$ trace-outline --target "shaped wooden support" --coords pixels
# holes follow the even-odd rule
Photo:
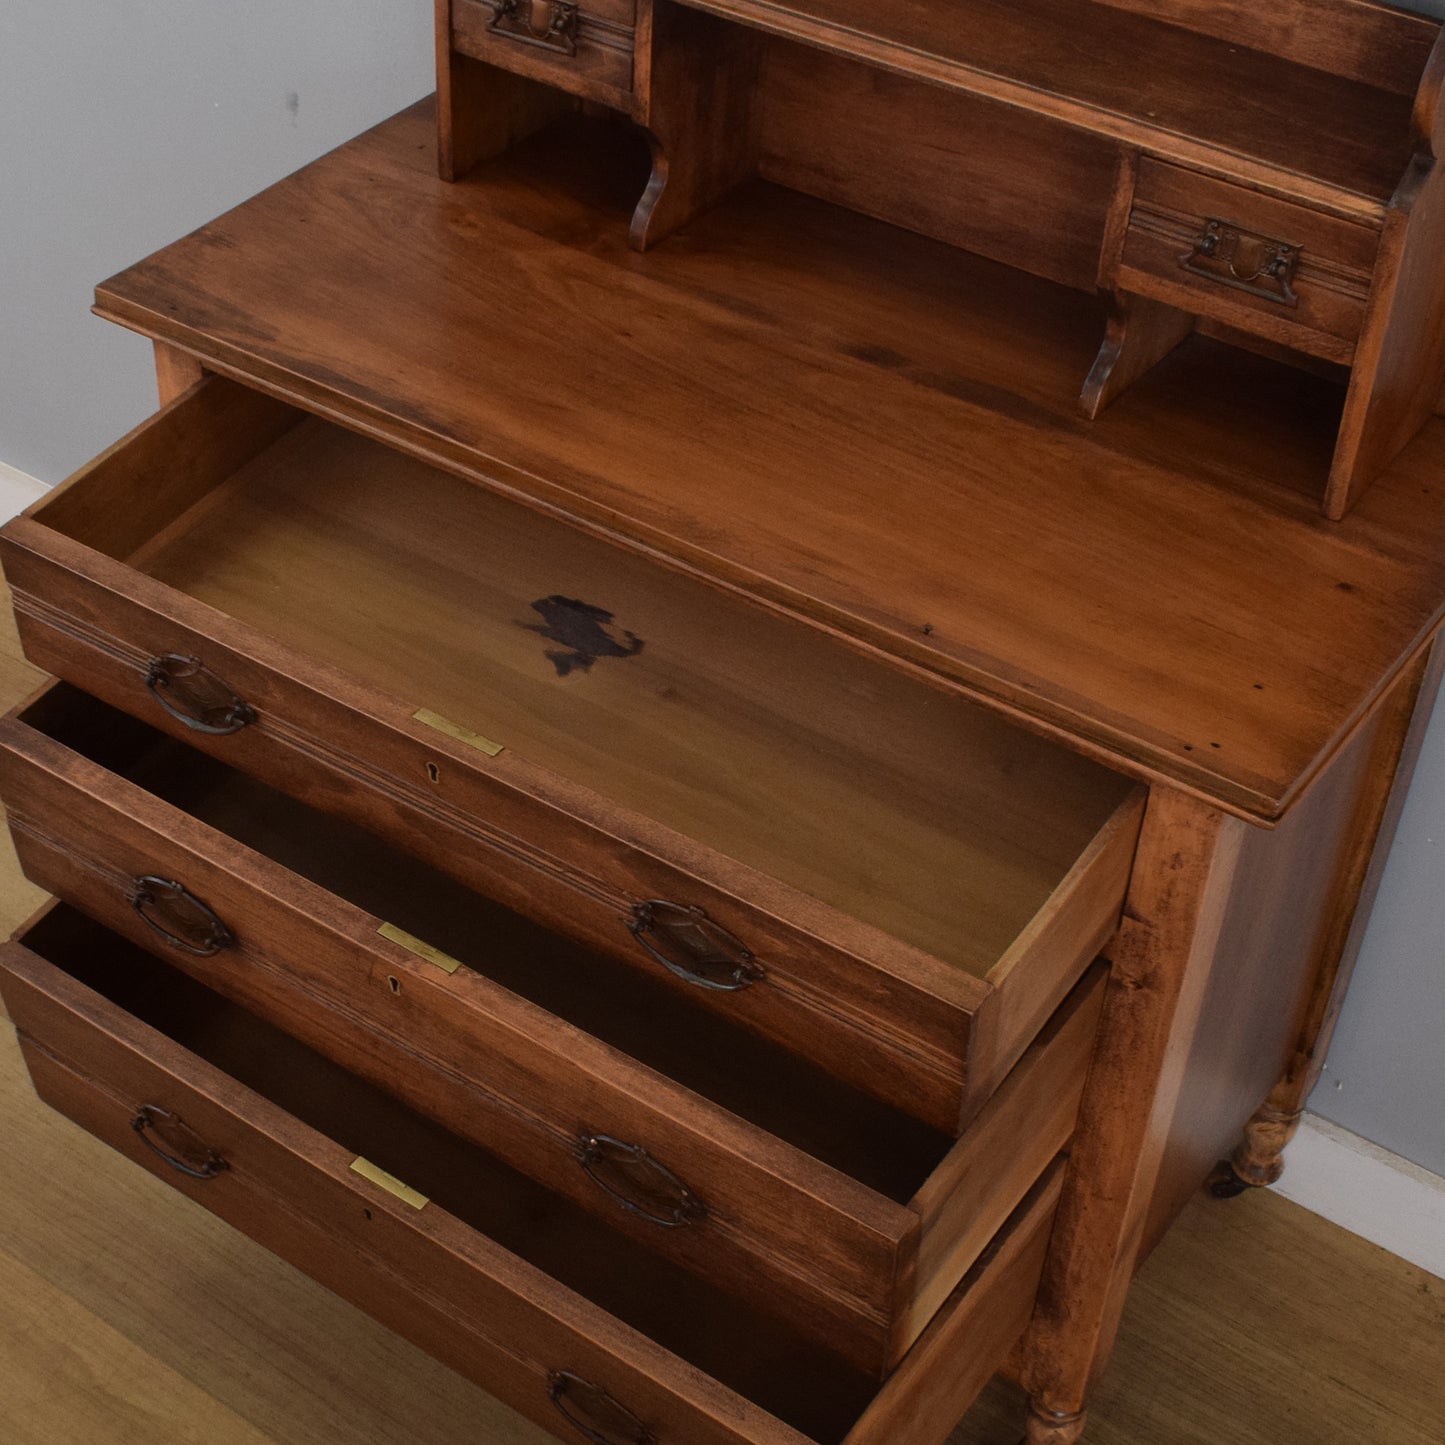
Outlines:
[[[1198,315],[1274,348],[1349,368],[1349,386],[1321,508],[1331,519],[1341,519],[1440,407],[1445,371],[1445,271],[1438,259],[1445,236],[1445,175],[1441,162],[1445,40],[1443,34],[1434,45],[1414,99],[1410,161],[1392,195],[1375,204],[1344,187],[1332,195],[1301,174],[1298,198],[1263,192],[1244,182],[1226,180],[1126,151],[1107,226],[1099,284],[1111,302],[1107,333],[1080,400],[1085,414],[1094,419],[1188,335]]]

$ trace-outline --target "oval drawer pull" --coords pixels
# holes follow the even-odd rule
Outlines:
[[[176,947],[197,956],[212,956],[234,942],[234,935],[211,909],[177,882],[154,876],[142,876],[134,880],[130,901],[136,912],[154,932]]]
[[[132,1127],[144,1145],[175,1170],[190,1177],[203,1180],[213,1179],[230,1165],[176,1115],[156,1106],[144,1105],[132,1120]]]
[[[194,657],[166,654],[152,660],[147,671],[146,684],[165,711],[192,730],[214,735],[228,735],[239,731],[256,720],[255,710],[235,695],[227,685]]]
[[[664,1228],[680,1228],[702,1219],[708,1212],[701,1200],[670,1171],[639,1146],[604,1135],[583,1135],[579,1145],[579,1159],[592,1180],[626,1210]]]
[[[599,1387],[569,1371],[555,1371],[548,1376],[549,1397],[558,1410],[580,1434],[597,1445],[657,1445],[656,1438],[639,1419]]]
[[[754,955],[742,942],[711,919],[701,907],[680,905],[660,899],[635,904],[626,926],[645,950],[671,973],[693,985],[715,991],[740,991],[763,979],[765,974]]]

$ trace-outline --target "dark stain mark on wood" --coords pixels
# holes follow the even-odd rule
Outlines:
[[[539,633],[543,638],[561,645],[564,650],[548,651],[546,655],[556,668],[559,677],[566,677],[574,671],[588,672],[600,657],[625,658],[637,655],[643,650],[644,642],[633,633],[612,627],[615,618],[611,612],[576,599],[554,595],[533,603],[532,608],[544,618],[544,624],[524,624],[528,630]]]

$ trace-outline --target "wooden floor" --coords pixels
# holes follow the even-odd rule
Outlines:
[[[41,1106],[30,1092],[9,1027],[0,1027],[0,1442],[9,1445],[545,1445],[549,1437]],[[1121,1350],[1100,1391],[1088,1441],[1103,1445],[1439,1445],[1445,1420],[1445,1284],[1268,1193],[1227,1204],[1198,1200],[1146,1268],[1131,1299]],[[1002,1387],[989,1395],[955,1437],[953,1445],[1017,1445],[1021,1404]],[[43,897],[20,877],[5,834],[0,857],[0,927],[9,932]],[[0,595],[0,700],[8,707],[41,681],[19,656]]]

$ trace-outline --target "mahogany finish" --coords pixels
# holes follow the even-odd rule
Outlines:
[[[958,1143],[860,1098],[781,1051],[753,1047],[732,1028],[672,1003],[603,960],[458,889],[384,844],[288,800],[60,685],[0,724],[0,789],[25,873],[124,936],[318,1049],[645,1244],[783,1316],[876,1376],[898,1360],[1072,1134],[1102,993],[1097,970],[1077,989]],[[579,1161],[579,1141],[597,1134],[642,1146],[702,1202],[705,1212],[677,1227],[660,1227],[633,1195],[620,1202]],[[134,906],[138,878],[170,879],[225,925],[225,943],[202,953],[193,929],[148,916]],[[384,922],[419,933],[461,967],[449,974],[379,935]]]
[[[377,827],[409,822],[407,841],[460,880],[613,954],[951,1132],[977,1110],[1116,927],[1136,835],[1139,798],[1115,776],[1001,724],[987,713],[688,582],[615,553],[484,492],[329,426],[297,424],[299,415],[217,380],[186,396],[7,532],[1,545],[25,643],[42,666],[303,796]],[[721,991],[674,978],[653,956],[659,948],[687,968],[686,951],[636,926],[650,900],[698,908],[748,950],[747,987]],[[255,711],[254,724],[216,736],[199,734],[166,710],[148,679],[155,658],[196,657]],[[250,405],[256,455],[187,465],[183,438]],[[495,759],[415,721],[421,706],[506,744]],[[605,603],[606,626],[557,599]],[[319,677],[317,661],[345,668],[357,681]],[[168,448],[175,487],[153,457]],[[385,821],[375,818],[378,786],[388,801]]]
[[[1031,1445],[1076,1445],[1135,1269],[1209,1173],[1219,1196],[1272,1180],[1328,1037],[1444,654],[1430,655],[1445,612],[1445,300],[1441,25],[1367,0],[1017,0],[581,0],[437,0],[438,110],[412,109],[99,288],[97,310],[155,340],[162,411],[0,536],[27,655],[66,678],[0,725],[0,784],[26,871],[65,898],[6,952],[4,992],[46,1099],[557,1433],[620,1445],[939,1445],[994,1371],[1027,1386]]]
[[[1273,7],[1270,35],[1229,5],[1191,14],[1176,5],[1114,4],[1107,0],[914,0],[882,9],[866,0],[640,0],[635,96],[623,86],[581,88],[647,127],[654,150],[653,176],[633,218],[632,241],[641,249],[657,243],[744,180],[759,174],[817,193],[1041,273],[1074,247],[1114,300],[1114,314],[1082,399],[1093,419],[1165,353],[1153,309],[1129,304],[1137,297],[1176,308],[1175,341],[1202,320],[1228,323],[1246,344],[1271,344],[1354,369],[1328,480],[1318,479],[1326,515],[1341,518],[1433,414],[1445,373],[1444,283],[1433,266],[1437,122],[1445,49],[1439,26],[1378,6],[1288,0]],[[1139,179],[1167,171],[1174,203],[1165,207],[1148,186],[1115,196],[1116,218],[1134,237],[1124,256],[1097,248],[1097,195],[1069,154],[1081,147],[1095,165],[1143,161]],[[996,216],[1027,229],[1038,212],[1018,209],[1018,168],[1032,173],[1025,184],[1072,236],[1062,248],[1021,241],[1000,252]],[[439,21],[458,53],[496,58],[477,44],[475,16],[495,13],[483,0],[456,0]],[[861,90],[882,147],[849,148],[858,110],[837,106],[841,93]],[[936,196],[953,193],[989,221],[940,214]],[[803,55],[831,58],[831,84],[819,85]],[[973,186],[939,165],[947,150],[962,155]],[[455,122],[442,106],[444,175]],[[538,62],[526,54],[508,68],[536,75]],[[1358,234],[1338,252],[1342,222]],[[780,107],[794,112],[783,128],[774,119]],[[586,71],[581,50],[568,64]],[[577,73],[557,82],[577,90]]]
[[[562,1372],[590,1382],[662,1441],[706,1445],[942,1445],[964,1406],[987,1381],[982,1362],[994,1360],[1025,1325],[1060,1185],[1056,1169],[1033,1191],[985,1258],[950,1299],[915,1352],[881,1392],[827,1354],[683,1277],[505,1169],[254,1018],[177,977],[93,923],[61,909],[32,922],[0,955],[7,1003],[42,1097],[164,1179],[451,1363],[543,1425],[563,1430],[550,1398]],[[220,1161],[207,1179],[186,1174],[148,1147],[132,1123],[145,1106],[168,1111]],[[411,1203],[359,1177],[350,1166],[361,1153],[416,1191]],[[920,1404],[914,1377],[930,1382]]]
[[[1292,488],[1310,489],[1341,394],[1327,382],[1194,339],[1090,432],[1074,419],[1078,378],[1088,370],[1100,324],[1096,303],[847,214],[767,189],[731,201],[640,263],[625,242],[630,203],[608,184],[615,131],[537,138],[463,185],[441,185],[432,173],[426,116],[416,111],[385,125],[100,288],[101,313],[188,348],[209,365],[416,452],[589,527],[963,685],[1007,715],[1094,746],[1128,771],[1181,782],[1236,809],[1273,819],[1296,797],[1439,623],[1445,587],[1445,493],[1430,483],[1445,460],[1445,424],[1432,423],[1339,526],[1317,519]],[[538,401],[568,377],[569,424],[538,428]],[[314,244],[277,255],[266,239],[304,223]],[[566,326],[540,332],[532,317],[566,294]]]

